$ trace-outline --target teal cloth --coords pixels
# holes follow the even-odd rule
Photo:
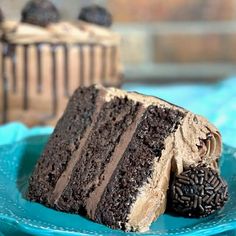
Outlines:
[[[228,80],[212,85],[168,85],[168,86],[132,84],[124,84],[123,89],[130,91],[135,91],[149,95],[154,95],[190,110],[206,117],[220,129],[223,138],[223,142],[232,146],[236,146],[236,95],[236,78],[229,78]],[[0,145],[18,141],[24,138],[31,136],[43,134],[50,134],[54,130],[50,127],[35,127],[31,129],[26,128],[22,123],[11,123],[6,125],[0,126]]]
[[[53,131],[53,128],[51,127],[37,127],[29,128],[27,127],[23,124],[19,122],[12,122],[5,125],[0,126],[0,145],[10,144],[11,143],[16,142],[25,138],[36,136],[40,135],[49,134]]]

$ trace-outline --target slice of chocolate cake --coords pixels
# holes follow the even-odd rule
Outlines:
[[[217,162],[221,152],[221,138],[218,130],[205,119],[184,109],[157,98],[146,96],[136,93],[131,93],[112,88],[105,89],[99,86],[91,86],[77,89],[71,98],[65,111],[58,123],[31,177],[27,196],[29,200],[38,202],[55,209],[66,212],[84,214],[91,219],[113,228],[129,231],[145,231],[155,219],[165,211],[167,198],[167,193],[171,172],[178,174],[182,173],[187,167],[203,164],[212,168],[218,170]]]

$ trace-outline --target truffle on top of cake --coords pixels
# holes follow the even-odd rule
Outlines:
[[[59,12],[55,6],[50,1],[46,0],[32,0],[27,3],[22,11],[21,16],[21,21],[27,23],[44,27],[48,26],[51,23],[55,23],[59,22],[60,18],[60,16]]]
[[[112,24],[112,16],[110,12],[106,9],[103,7],[96,5],[91,5],[93,6],[89,6],[82,8],[80,13],[78,17],[78,19],[86,22],[91,23],[102,26],[106,27],[110,27]]]

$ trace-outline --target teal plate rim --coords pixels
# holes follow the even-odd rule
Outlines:
[[[24,199],[23,194],[27,187],[27,182],[34,166],[48,139],[48,135],[43,135],[30,138],[11,144],[0,146],[0,222],[6,222],[13,225],[23,232],[32,234],[43,235],[79,235],[83,236],[94,235],[112,235],[116,236],[127,235],[142,235],[147,236],[160,235],[164,236],[171,235],[215,235],[222,232],[231,231],[236,232],[236,149],[225,145],[220,165],[222,174],[228,183],[230,192],[230,199],[224,209],[209,217],[201,219],[188,219],[165,214],[152,224],[150,231],[143,233],[126,233],[118,230],[114,230],[99,224],[97,224],[87,219],[77,215],[68,214],[56,211],[45,207],[37,203],[32,203]]]

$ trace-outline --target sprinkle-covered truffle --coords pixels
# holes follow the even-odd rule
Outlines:
[[[196,167],[191,167],[179,175],[174,177],[173,182],[170,188],[169,193],[168,205],[170,210],[184,216],[193,217],[204,217],[209,215],[222,208],[227,200],[228,198],[228,188],[226,183],[222,179],[217,172],[210,168],[201,166]]]
[[[100,6],[95,5],[82,8],[78,18],[78,19],[91,23],[107,27],[110,27],[112,24],[112,15],[104,8]]]
[[[27,23],[37,25],[44,27],[51,23],[55,23],[59,21],[60,20],[60,16],[58,11],[57,9],[50,1],[46,0],[32,0],[27,3],[22,12],[22,16],[21,21]]]

